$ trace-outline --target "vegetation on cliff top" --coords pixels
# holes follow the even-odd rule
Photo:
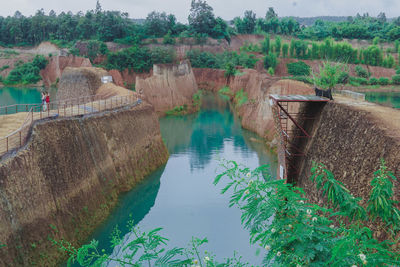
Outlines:
[[[46,58],[40,55],[36,55],[34,59],[30,62],[24,63],[21,61],[16,64],[15,67],[4,80],[3,83],[7,85],[22,84],[34,84],[41,80],[41,76],[39,75],[40,71],[45,68],[48,62]]]

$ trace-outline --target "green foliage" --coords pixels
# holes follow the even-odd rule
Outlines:
[[[0,72],[4,70],[9,68],[9,65],[5,65],[1,67],[0,68]]]
[[[349,80],[350,76],[348,72],[344,71],[341,71],[338,78],[338,83],[343,84],[345,84],[349,82]]]
[[[279,57],[281,52],[282,42],[280,35],[279,37],[278,35],[275,39],[275,47],[274,45],[275,49],[274,52],[276,53],[277,57]]]
[[[230,96],[234,95],[233,94],[229,87],[227,86],[225,86],[219,90],[218,93],[222,95]]]
[[[355,67],[355,71],[358,77],[368,78],[370,77],[370,73],[365,69],[362,66],[358,65]]]
[[[399,265],[399,253],[391,247],[392,243],[387,241],[380,243],[372,237],[374,233],[364,224],[369,215],[366,210],[360,206],[361,199],[353,197],[342,183],[334,179],[333,174],[322,165],[314,165],[311,171],[312,175],[311,179],[327,200],[328,205],[324,206],[308,203],[303,190],[290,184],[286,184],[284,180],[272,180],[268,173],[268,168],[264,166],[251,170],[232,161],[226,161],[221,164],[224,171],[216,177],[214,183],[219,183],[221,179],[227,179],[227,186],[221,190],[222,195],[231,189],[230,206],[238,206],[242,212],[242,223],[250,232],[252,244],[258,244],[266,249],[267,254],[263,262],[263,266],[350,266],[355,265],[382,266],[382,263],[393,265]],[[348,222],[347,226],[343,221]]]
[[[182,106],[177,106],[175,107],[171,110],[166,111],[166,115],[172,115],[174,116],[183,115],[187,113],[188,109],[187,105],[186,104]]]
[[[234,64],[232,62],[228,62],[225,67],[225,71],[224,76],[227,78],[229,78],[235,75],[237,71]]]
[[[169,31],[163,38],[163,44],[175,45],[174,44],[176,43],[175,38],[171,36],[171,32]]]
[[[104,55],[108,53],[108,49],[105,43],[100,41],[95,40],[91,40],[87,42],[87,56],[90,60],[93,63],[96,57],[97,57],[100,55]]]
[[[247,68],[253,68],[258,60],[254,55],[245,53],[239,53],[231,51],[226,51],[222,53],[215,54],[208,52],[202,52],[199,50],[189,50],[186,55],[191,62],[192,67],[199,68],[209,68],[224,69],[231,68],[233,71],[232,67],[241,66]]]
[[[240,89],[240,90],[236,92],[234,99],[235,103],[240,107],[248,102],[248,97],[247,92],[244,92],[243,89]]]
[[[288,56],[289,46],[287,43],[284,43],[282,46],[282,56],[285,58]]]
[[[269,67],[267,71],[271,76],[274,76],[275,74],[275,72],[273,68],[271,67]]]
[[[384,161],[382,159],[380,167],[374,174],[374,176],[370,183],[372,188],[368,202],[367,210],[373,220],[380,218],[393,232],[392,234],[396,233],[396,231],[400,230],[400,211],[394,206],[397,202],[393,200],[393,183],[396,179],[392,172],[388,171]]]
[[[144,47],[135,46],[116,52],[108,54],[106,66],[107,69],[116,69],[122,71],[126,69],[132,70],[136,72],[148,72],[153,66],[153,64],[160,64],[171,63],[175,61],[175,54],[174,50],[165,48],[155,48],[151,49]]]
[[[275,70],[275,69],[278,64],[278,60],[276,54],[270,52],[265,56],[264,61],[264,65],[265,69],[269,69],[270,67]]]
[[[393,56],[391,55],[389,55],[385,57],[382,63],[382,66],[388,68],[393,68],[395,64],[395,60]]]
[[[363,56],[362,60],[364,64],[375,66],[381,66],[383,61],[383,53],[381,49],[377,46],[376,45],[372,45],[363,51]]]
[[[368,85],[369,81],[365,78],[361,77],[349,77],[349,83],[354,86],[367,85]]]
[[[372,85],[378,85],[379,82],[377,78],[373,77],[372,76],[369,80],[369,84]]]
[[[195,108],[199,108],[201,104],[203,92],[200,90],[194,94],[192,98],[193,105]]]
[[[388,85],[390,82],[389,78],[384,77],[380,77],[378,80],[378,84],[381,85]]]
[[[290,75],[299,76],[306,76],[310,75],[311,67],[304,62],[302,61],[297,61],[299,62],[288,63],[287,66],[288,72]]]
[[[339,77],[342,71],[346,70],[346,66],[343,65],[338,63],[334,64],[330,62],[324,62],[322,67],[320,67],[320,71],[318,75],[313,75],[314,80],[317,86],[323,89],[331,89],[333,90],[339,81]]]
[[[4,81],[4,84],[8,85],[21,84],[34,84],[41,80],[40,70],[45,68],[48,62],[46,58],[40,55],[36,55],[32,62],[20,63],[16,64],[14,69],[12,70]]]
[[[248,43],[246,40],[245,43],[241,48],[240,46],[240,51],[243,52],[261,52],[261,46],[256,44]]]
[[[270,38],[271,37],[267,34],[265,37],[265,38],[261,45],[261,49],[262,53],[267,55],[268,54],[269,54],[271,46],[270,41],[271,43]]]
[[[392,76],[392,83],[396,85],[400,85],[400,75],[399,74],[395,74],[397,75]]]
[[[314,82],[314,80],[308,76],[290,76],[286,77],[282,77],[282,79],[294,80],[303,82],[309,84],[313,84]]]

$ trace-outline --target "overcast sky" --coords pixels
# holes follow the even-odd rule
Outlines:
[[[362,14],[366,12],[375,17],[381,11],[385,12],[387,17],[395,17],[400,16],[400,0],[361,0],[357,1],[353,0],[208,0],[207,2],[213,7],[216,15],[224,19],[229,20],[237,16],[242,16],[245,10],[253,10],[259,18],[264,16],[268,7],[274,7],[279,16],[297,16],[306,17],[328,15],[346,16],[358,13]],[[159,11],[163,11],[174,14],[180,22],[186,22],[190,7],[191,0],[99,0],[104,10],[119,10],[124,12],[128,12],[131,18],[145,18],[147,14],[154,10]],[[18,10],[27,16],[35,13],[37,9],[44,8],[46,14],[52,9],[59,13],[62,11],[71,11],[73,12],[90,10],[95,8],[96,0],[0,0],[0,16],[6,16],[13,15],[16,10]]]

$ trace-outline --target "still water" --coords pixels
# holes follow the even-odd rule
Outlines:
[[[47,89],[43,88],[16,87],[0,87],[0,107],[18,104],[34,104],[41,103],[41,92],[45,90],[49,92],[51,101],[55,101],[56,92],[56,88]],[[4,113],[4,110],[0,108],[0,114]],[[14,113],[11,108],[8,113]]]
[[[224,186],[224,182],[214,187],[213,180],[219,170],[219,159],[234,160],[249,167],[254,168],[262,164],[270,164],[273,177],[276,169],[276,156],[270,153],[260,138],[248,131],[241,129],[240,123],[230,110],[229,103],[212,95],[206,95],[203,99],[202,110],[196,114],[174,117],[166,117],[160,119],[162,135],[170,153],[170,157],[167,163],[147,177],[141,184],[122,196],[117,207],[106,222],[97,230],[89,240],[95,239],[100,241],[100,247],[121,258],[123,254],[117,247],[114,251],[110,251],[110,234],[117,225],[124,237],[124,243],[128,243],[133,238],[133,234],[128,232],[126,228],[127,222],[133,218],[142,231],[148,231],[158,227],[164,228],[160,234],[170,239],[168,244],[171,248],[176,246],[187,248],[192,236],[202,238],[207,237],[210,242],[201,248],[215,254],[219,260],[233,256],[234,250],[243,256],[245,261],[258,265],[262,262],[263,251],[257,254],[258,247],[249,245],[249,233],[241,227],[240,212],[237,208],[228,208],[229,195],[221,195],[220,191]]]
[[[367,92],[365,93],[366,97],[366,101],[372,102],[391,107],[398,109],[400,109],[400,92]]]

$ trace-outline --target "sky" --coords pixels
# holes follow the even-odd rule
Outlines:
[[[323,16],[346,16],[366,13],[367,12],[372,16],[376,16],[381,12],[385,12],[387,18],[400,16],[400,0],[291,0],[208,0],[207,3],[213,7],[215,15],[221,17],[226,20],[230,20],[237,16],[243,16],[244,10],[252,10],[256,13],[258,17],[264,17],[268,7],[273,7],[280,17],[287,16],[298,16],[302,17]],[[163,11],[174,14],[180,22],[186,23],[190,8],[191,0],[100,0],[103,10],[117,10],[129,13],[129,17],[134,18],[145,18],[152,10]],[[70,11],[75,12],[90,10],[95,8],[96,0],[0,0],[0,16],[12,16],[16,10],[20,11],[25,16],[33,15],[38,9],[43,8],[46,13],[53,9],[57,14],[63,11]]]

